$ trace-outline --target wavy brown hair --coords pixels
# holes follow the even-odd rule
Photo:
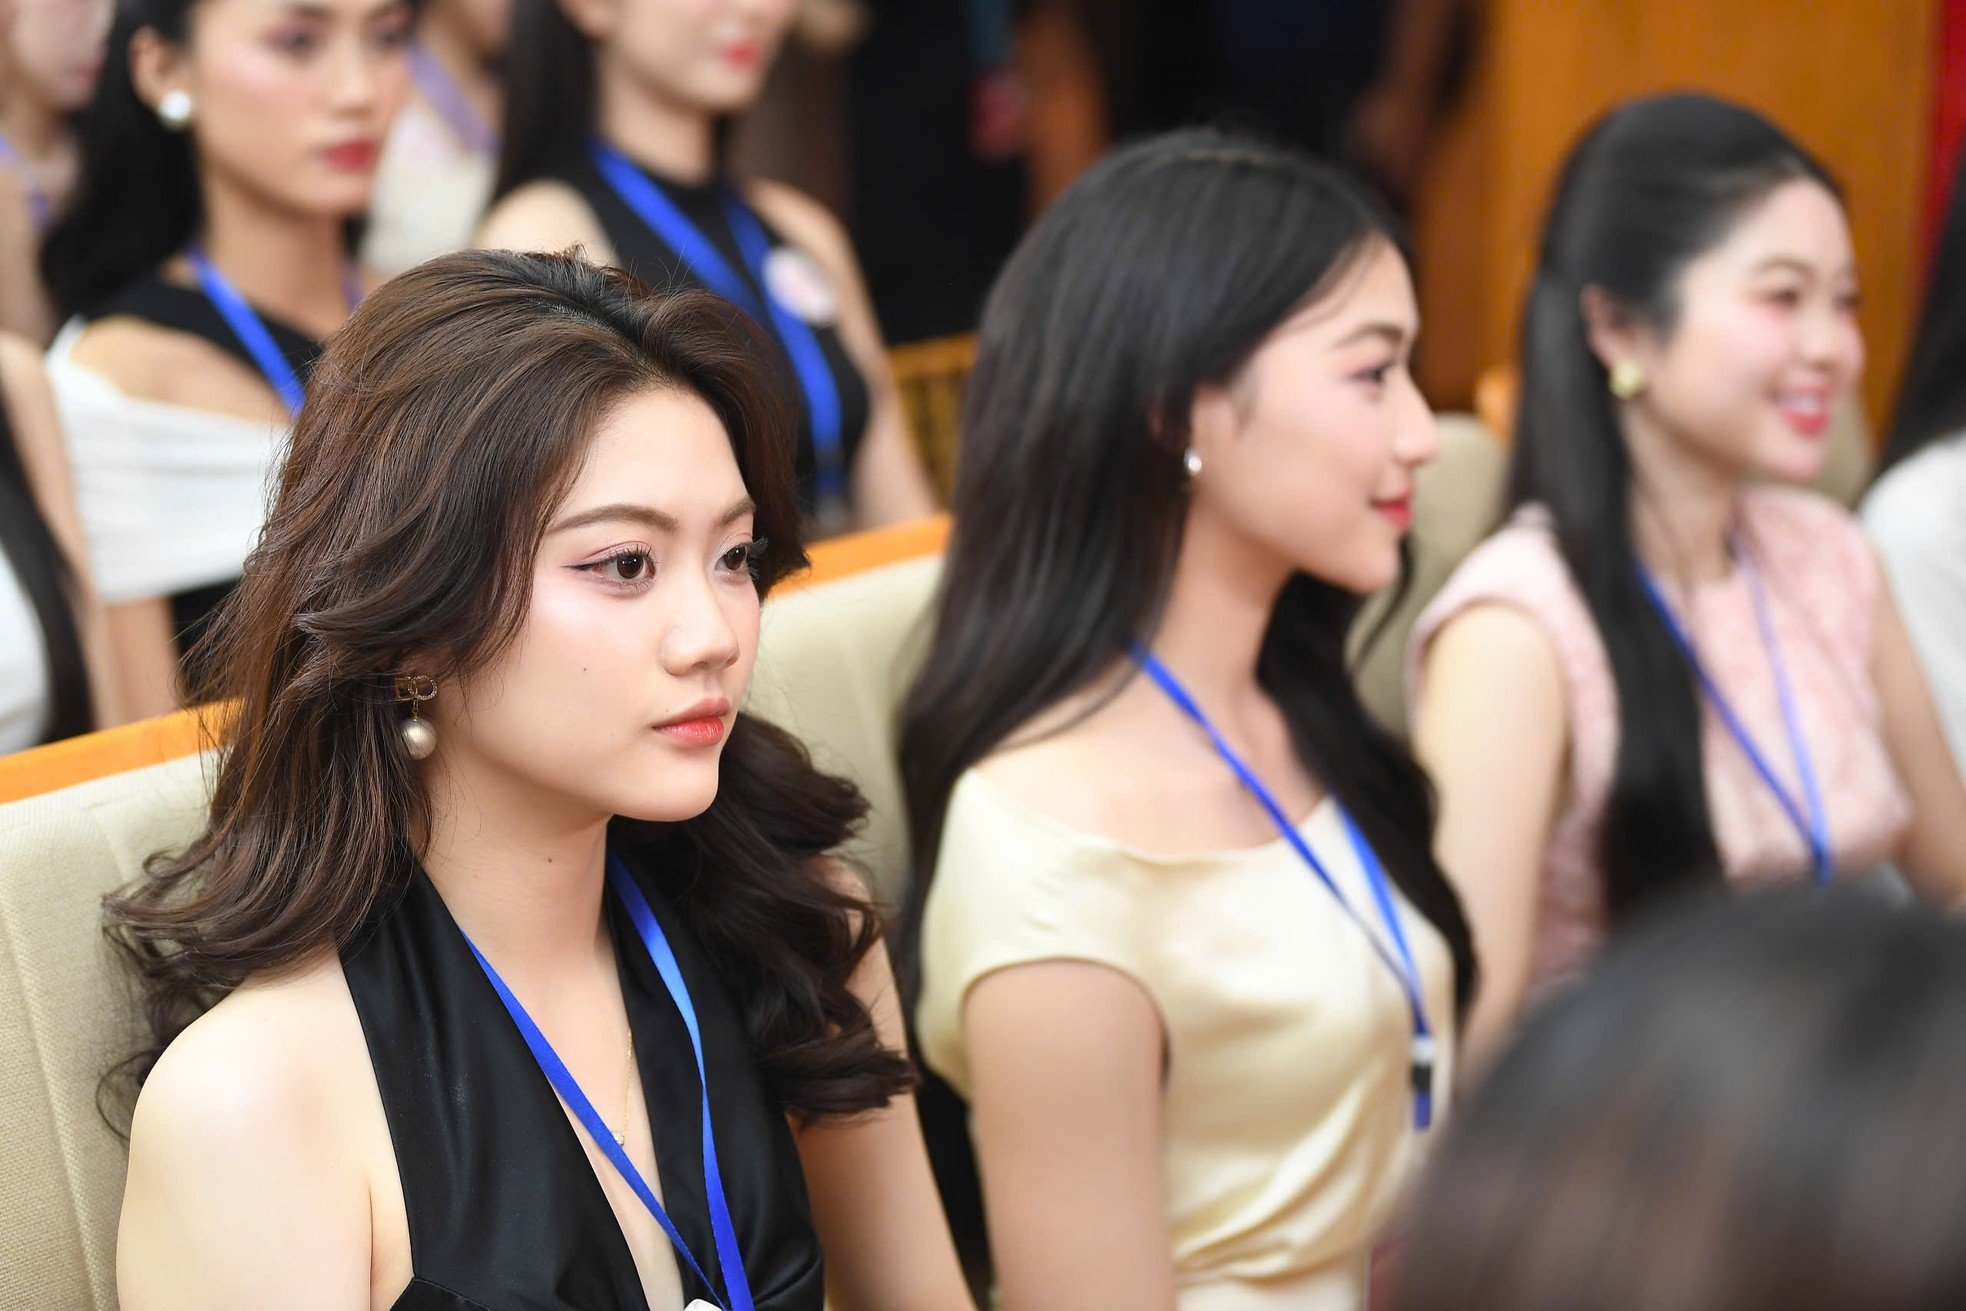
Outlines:
[[[330,340],[308,390],[261,539],[200,653],[211,669],[205,698],[230,702],[207,827],[183,852],[154,855],[138,882],[105,899],[109,933],[139,972],[153,1044],[125,1065],[139,1083],[178,1031],[248,976],[277,972],[343,946],[408,886],[428,829],[427,797],[400,740],[390,680],[413,653],[439,677],[463,676],[496,662],[525,621],[533,562],[550,515],[573,481],[593,429],[622,398],[652,388],[682,389],[703,399],[722,421],[770,552],[760,565],[759,592],[805,562],[792,486],[792,432],[787,401],[746,318],[703,292],[659,296],[627,275],[565,256],[472,252],[431,261],[379,288]],[[670,825],[616,821],[616,839],[639,847],[739,1002],[767,1081],[788,1109],[811,1117],[878,1107],[911,1083],[910,1065],[883,1045],[847,979],[879,937],[879,917],[828,877],[822,860],[863,818],[866,804],[852,784],[817,771],[795,738],[741,713],[723,754],[718,797],[703,815]]]

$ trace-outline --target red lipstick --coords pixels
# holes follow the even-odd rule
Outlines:
[[[723,740],[727,730],[725,720],[731,709],[730,702],[722,696],[699,701],[675,717],[654,726],[656,730],[668,737],[677,745],[689,748],[701,748],[715,746]]]
[[[1376,500],[1372,504],[1372,508],[1386,518],[1403,531],[1411,527],[1413,517],[1411,496],[1409,494],[1397,498]]]
[[[379,153],[377,144],[367,141],[352,141],[325,148],[323,154],[329,165],[339,171],[350,172],[366,172],[374,169]]]

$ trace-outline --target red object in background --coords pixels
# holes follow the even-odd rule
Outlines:
[[[1966,137],[1966,0],[1941,0],[1938,9],[1937,69],[1934,84],[1934,115],[1928,168],[1923,250],[1928,264],[1944,219],[1962,142]]]

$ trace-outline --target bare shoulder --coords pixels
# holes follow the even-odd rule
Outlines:
[[[349,1080],[350,1057],[361,1071],[366,1059],[360,1027],[337,959],[329,956],[278,979],[248,981],[185,1029],[169,1046],[144,1084],[132,1130],[133,1156],[145,1147],[174,1148],[220,1141],[231,1151],[271,1137],[318,1132],[340,1089]]]
[[[581,254],[597,264],[614,263],[615,253],[590,205],[574,188],[555,180],[539,180],[523,184],[491,206],[477,232],[477,244],[485,248],[529,252],[563,252],[578,247]]]
[[[68,356],[74,364],[100,376],[129,398],[213,412],[256,422],[283,424],[286,418],[269,386],[251,367],[211,341],[194,334],[125,315],[112,315],[86,325],[75,341]]]
[[[1198,779],[1169,756],[1157,695],[1145,680],[1115,672],[1031,718],[976,767],[984,779],[1014,802],[1077,830],[1129,842],[1158,831],[1155,817],[1193,798],[1192,789],[1219,782],[1220,768],[1210,757],[1208,770]]]
[[[336,959],[331,956],[274,981],[248,983],[190,1026],[170,1045],[145,1084],[134,1116],[117,1254],[120,1303],[131,1311],[190,1305],[272,1305],[309,1309],[373,1304],[374,1272],[382,1252],[375,1238],[380,1152],[388,1141],[357,1019]]]
[[[823,204],[795,188],[767,179],[748,183],[746,193],[754,207],[789,239],[832,267],[855,265],[850,239],[838,218]]]
[[[1422,654],[1420,691],[1423,705],[1433,709],[1444,701],[1458,701],[1464,696],[1488,707],[1493,713],[1512,714],[1531,708],[1563,712],[1565,676],[1560,646],[1543,621],[1528,608],[1505,599],[1480,599],[1448,617],[1430,639]]]
[[[1430,668],[1437,662],[1471,660],[1484,664],[1506,664],[1526,660],[1538,671],[1556,671],[1560,663],[1557,646],[1544,625],[1529,609],[1502,598],[1476,600],[1444,621],[1427,648]]]

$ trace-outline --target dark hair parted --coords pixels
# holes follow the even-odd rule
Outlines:
[[[1608,656],[1621,710],[1616,765],[1598,847],[1613,921],[1669,886],[1718,880],[1721,871],[1706,800],[1697,695],[1687,662],[1643,589],[1631,531],[1632,472],[1606,369],[1589,344],[1582,302],[1586,288],[1596,288],[1633,317],[1670,333],[1676,319],[1681,275],[1689,263],[1721,242],[1743,216],[1784,182],[1808,179],[1840,195],[1827,172],[1770,122],[1750,110],[1704,95],[1678,94],[1629,101],[1601,118],[1576,145],[1562,169],[1544,231],[1521,330],[1521,390],[1506,504],[1540,503],[1550,512],[1560,553],[1585,602]]]
[[[1951,195],[1928,277],[1928,288],[1913,348],[1901,385],[1892,424],[1877,467],[1876,477],[1933,442],[1966,431],[1966,165],[1966,147],[1962,147],[1960,160],[1955,162]]]
[[[429,819],[418,773],[401,748],[389,681],[410,655],[442,652],[439,679],[470,673],[496,662],[525,621],[533,562],[549,518],[574,478],[592,432],[613,405],[642,389],[672,388],[700,396],[723,423],[769,552],[758,588],[805,563],[794,497],[789,413],[748,319],[707,293],[657,295],[625,274],[569,257],[474,252],[432,260],[379,288],[331,339],[312,378],[262,538],[210,635],[211,699],[235,701],[206,830],[181,854],[154,857],[143,880],[107,900],[111,932],[142,972],[156,1053],[191,1019],[244,979],[346,944],[413,876]],[[665,826],[616,821],[616,839],[638,845],[740,1004],[767,1080],[788,1109],[817,1117],[876,1107],[912,1082],[907,1061],[884,1047],[847,981],[881,931],[872,907],[834,885],[823,860],[861,820],[866,804],[850,783],[819,773],[793,737],[740,713],[722,757],[718,797],[702,816]]]
[[[988,298],[966,401],[951,534],[928,658],[905,704],[899,742],[914,868],[904,944],[912,954],[935,867],[948,799],[959,777],[1035,716],[1126,662],[1133,642],[1152,637],[1165,602],[1186,521],[1185,428],[1197,387],[1230,382],[1275,327],[1338,281],[1372,243],[1393,241],[1390,220],[1344,175],[1294,151],[1216,129],[1190,129],[1120,149],[1073,185],[1022,240]],[[1299,573],[1280,597],[1260,652],[1258,678],[1287,720],[1298,755],[1368,834],[1398,886],[1451,945],[1460,996],[1471,996],[1474,957],[1459,903],[1430,855],[1431,800],[1422,774],[1402,747],[1366,715],[1347,668],[1344,644],[1360,598]]]
[[[38,506],[8,416],[4,388],[0,388],[0,554],[11,566],[38,622],[49,678],[49,712],[41,740],[50,741],[86,732],[93,726],[94,713],[74,608],[77,574],[73,563],[63,554]]]
[[[1966,1183],[1966,1046],[1966,926],[1916,906],[1893,907],[1866,888],[1788,889],[1737,900],[1712,895],[1615,945],[1593,976],[1535,1016],[1447,1126],[1403,1231],[1390,1304],[1396,1311],[1931,1311],[1966,1305]]]
[[[203,222],[203,208],[190,134],[167,129],[139,96],[131,78],[129,52],[132,38],[147,27],[174,44],[187,41],[194,0],[117,0],[102,71],[93,96],[82,116],[80,173],[71,199],[42,241],[40,269],[59,318],[65,319],[85,310],[149,272],[183,248]]]

